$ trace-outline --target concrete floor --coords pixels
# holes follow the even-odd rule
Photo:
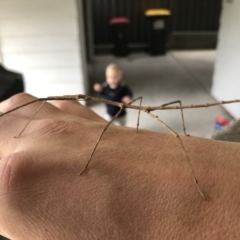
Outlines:
[[[110,63],[114,62],[120,65],[123,70],[124,75],[123,80],[134,92],[134,97],[143,96],[143,105],[150,106],[159,105],[176,100],[181,100],[184,105],[207,103],[215,102],[215,100],[210,94],[216,51],[207,51],[170,51],[166,56],[152,57],[145,53],[132,54],[127,58],[119,58],[109,55],[96,57],[93,67],[92,80],[92,84],[95,82],[103,82],[105,79],[105,67]],[[232,117],[220,106],[208,108],[192,109],[184,111],[187,132],[193,136],[208,137],[214,130],[214,120],[216,116]],[[183,134],[182,127],[180,110],[164,110],[155,112],[162,120],[179,134]],[[140,121],[140,128],[158,131],[169,131],[164,128],[155,120],[150,117],[145,113],[142,113]],[[127,126],[132,127],[136,127],[137,115],[137,111],[133,110],[128,110],[127,121]],[[95,103],[91,103],[91,108],[100,115],[103,116],[105,112],[105,108],[104,104]]]

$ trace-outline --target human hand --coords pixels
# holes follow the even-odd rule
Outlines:
[[[131,102],[131,98],[128,96],[126,96],[122,98],[121,101],[126,104],[129,104],[127,103]]]
[[[102,92],[102,88],[103,89],[101,84],[97,83],[95,84],[94,85],[94,90],[97,92]]]
[[[74,101],[58,101],[51,104],[46,103],[27,128],[20,138],[13,138],[24,126],[34,113],[40,103],[33,104],[0,118],[0,233],[13,240],[63,239],[80,240],[98,239],[133,240],[177,239],[182,240],[222,239],[235,240],[240,233],[240,218],[238,213],[240,194],[237,190],[240,183],[239,173],[240,167],[240,151],[239,144],[213,141],[198,138],[186,137],[181,138],[198,177],[199,183],[207,197],[208,201],[204,202],[197,192],[179,142],[171,135],[140,130],[138,134],[134,129],[112,126],[108,129],[100,143],[86,172],[81,177],[80,174],[85,165],[99,135],[107,123],[90,110]],[[0,111],[4,112],[34,99],[30,95],[20,94],[0,104]]]

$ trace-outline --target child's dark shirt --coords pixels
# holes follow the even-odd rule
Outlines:
[[[122,102],[122,98],[126,96],[129,96],[131,99],[132,97],[132,93],[130,89],[125,85],[122,83],[120,83],[118,87],[115,89],[110,88],[110,86],[106,83],[108,82],[104,82],[103,85],[103,89],[101,93],[103,96],[104,94],[105,99],[117,102]],[[120,109],[120,107],[115,106],[108,104],[106,104],[107,108],[107,113],[112,117],[113,117],[117,114]],[[119,116],[120,117],[126,115],[126,111],[124,108],[123,110]]]

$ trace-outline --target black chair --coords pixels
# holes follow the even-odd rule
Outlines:
[[[21,74],[14,72],[10,71],[6,69],[1,65],[0,66],[0,101],[2,101],[18,93],[23,92],[24,92],[24,82],[23,77]]]

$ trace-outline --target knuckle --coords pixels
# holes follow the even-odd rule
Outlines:
[[[67,110],[73,106],[73,105],[82,106],[78,101],[74,100],[67,100],[65,101],[55,101],[53,104],[57,107],[63,110]]]
[[[53,105],[61,109],[66,109],[68,104],[66,101],[55,101],[54,100]]]
[[[57,119],[43,119],[40,124],[37,128],[37,131],[43,136],[47,135],[48,136],[57,136],[55,137],[64,136],[69,136],[73,135],[76,131],[77,127],[78,127],[76,123],[72,122],[71,123],[65,120]]]
[[[6,101],[6,106],[7,110],[9,110],[13,108],[21,105],[22,104],[27,102],[28,101],[33,100],[33,98],[30,94],[24,93],[20,93],[18,94],[17,94],[11,97],[7,100]]]
[[[0,195],[8,195],[12,193],[16,190],[18,190],[19,186],[20,179],[23,179],[25,174],[24,173],[30,169],[33,163],[31,157],[23,152],[17,152],[19,153],[14,153],[7,156],[1,159],[2,163],[0,167],[0,180],[1,188]]]

